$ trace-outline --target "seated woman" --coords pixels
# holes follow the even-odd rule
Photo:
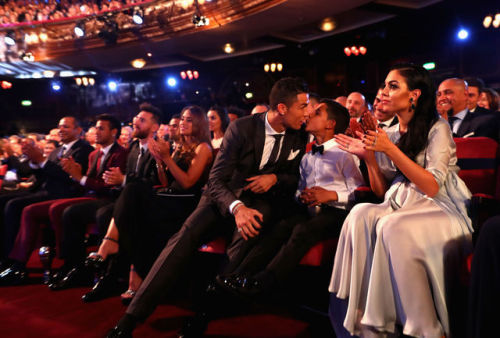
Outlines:
[[[365,135],[357,132],[358,139],[340,135],[336,137],[342,148],[364,159],[368,169],[370,185],[375,194],[385,199],[381,204],[360,204],[354,207],[344,222],[337,248],[329,291],[333,293],[331,300],[331,314],[333,326],[340,338],[349,334],[364,336],[381,336],[401,330],[406,335],[418,337],[441,337],[450,335],[448,311],[446,302],[449,282],[453,281],[462,257],[471,249],[471,224],[466,208],[470,198],[470,192],[458,176],[456,149],[448,123],[438,117],[435,107],[435,91],[429,73],[420,66],[400,65],[393,68],[387,76],[382,94],[381,109],[388,112],[395,111],[400,123],[385,130],[368,131]]]
[[[228,126],[230,121],[227,112],[225,108],[218,106],[212,106],[208,111],[207,115],[209,124],[209,128],[211,135],[211,142],[213,149],[219,149],[222,143],[224,133]]]
[[[126,185],[115,205],[112,220],[97,253],[92,253],[87,260],[87,265],[93,265],[99,269],[106,268],[108,269],[91,291],[84,296],[83,300],[87,302],[98,300],[108,296],[116,291],[116,276],[111,272],[112,267],[108,265],[107,258],[115,258],[118,251],[132,263],[129,279],[129,290],[122,295],[124,302],[130,301],[154,262],[172,234],[178,231],[184,220],[194,209],[201,194],[201,189],[207,180],[212,158],[207,118],[205,113],[199,106],[189,106],[182,109],[180,125],[181,139],[171,155],[168,141],[151,139],[148,144],[150,150],[159,165],[165,167],[164,187],[156,191],[146,184],[135,182]]]

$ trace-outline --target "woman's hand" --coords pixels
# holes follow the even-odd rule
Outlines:
[[[152,154],[156,161],[161,162],[165,162],[165,158],[166,159],[170,157],[170,144],[169,142],[162,139],[157,140],[151,139],[148,143],[149,145],[151,154]]]
[[[336,141],[339,145],[339,148],[343,150],[353,154],[357,156],[361,159],[365,159],[366,157],[370,155],[370,150],[366,149],[365,145],[361,139],[350,137],[343,134],[338,134],[334,136]],[[363,133],[357,132],[358,137],[363,137]]]
[[[366,150],[386,153],[394,148],[395,144],[389,139],[385,131],[378,127],[376,131],[369,131],[362,137],[362,142],[365,146]]]

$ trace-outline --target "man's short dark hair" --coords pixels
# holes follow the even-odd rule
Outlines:
[[[145,102],[139,105],[140,112],[141,111],[145,111],[153,115],[153,120],[156,122],[154,123],[160,124],[161,122],[161,110],[158,108],[147,102]]]
[[[344,133],[349,125],[350,120],[350,116],[348,110],[343,106],[337,102],[333,100],[329,99],[322,99],[318,102],[326,104],[326,109],[328,116],[328,120],[335,120],[335,126],[334,133],[337,134]]]
[[[273,110],[277,110],[278,104],[282,103],[289,107],[297,100],[297,95],[303,93],[308,93],[308,87],[306,83],[300,78],[295,78],[287,77],[279,80],[274,84],[272,88],[269,96],[270,108]]]
[[[96,121],[108,121],[110,126],[110,129],[117,129],[116,138],[117,140],[121,134],[121,124],[119,120],[115,117],[109,114],[102,114],[98,116],[97,115]]]
[[[74,128],[78,128],[81,127],[81,123],[79,119],[73,116],[65,116],[61,119],[68,119],[68,118],[73,120],[74,126]]]
[[[477,87],[480,92],[485,86],[484,82],[482,79],[473,77],[467,77],[463,79],[466,83],[467,83],[468,87]]]
[[[181,117],[180,114],[174,114],[170,119],[170,120],[175,119],[179,119],[179,121]]]

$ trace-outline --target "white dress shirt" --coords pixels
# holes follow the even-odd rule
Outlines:
[[[354,201],[354,192],[356,188],[364,184],[364,180],[359,168],[359,162],[355,156],[338,148],[338,144],[333,138],[323,143],[324,149],[324,154],[308,152],[303,157],[300,164],[300,178],[296,196],[297,198],[303,189],[317,186],[337,193],[338,197],[337,201],[328,202],[327,205],[341,209],[347,209],[348,203]]]
[[[259,171],[265,166],[270,156],[276,139],[272,135],[283,135],[280,140],[280,151],[278,152],[277,159],[279,159],[279,157],[283,143],[285,132],[278,132],[274,130],[268,121],[268,113],[266,113],[265,120],[265,139],[263,151],[259,167]],[[235,200],[230,204],[229,209],[230,213],[233,214],[233,209],[237,204],[242,203],[240,200]]]
[[[467,108],[452,116],[458,119],[453,122],[452,131],[456,135],[468,111],[468,109]]]
[[[384,130],[391,126],[391,124],[394,120],[396,116],[393,116],[393,117],[385,121],[377,121],[378,123],[378,125],[384,125],[380,127]]]

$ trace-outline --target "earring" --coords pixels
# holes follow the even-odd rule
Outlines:
[[[410,105],[410,110],[414,111],[416,107],[414,103],[413,102],[413,98],[410,98],[410,102],[411,106]]]

